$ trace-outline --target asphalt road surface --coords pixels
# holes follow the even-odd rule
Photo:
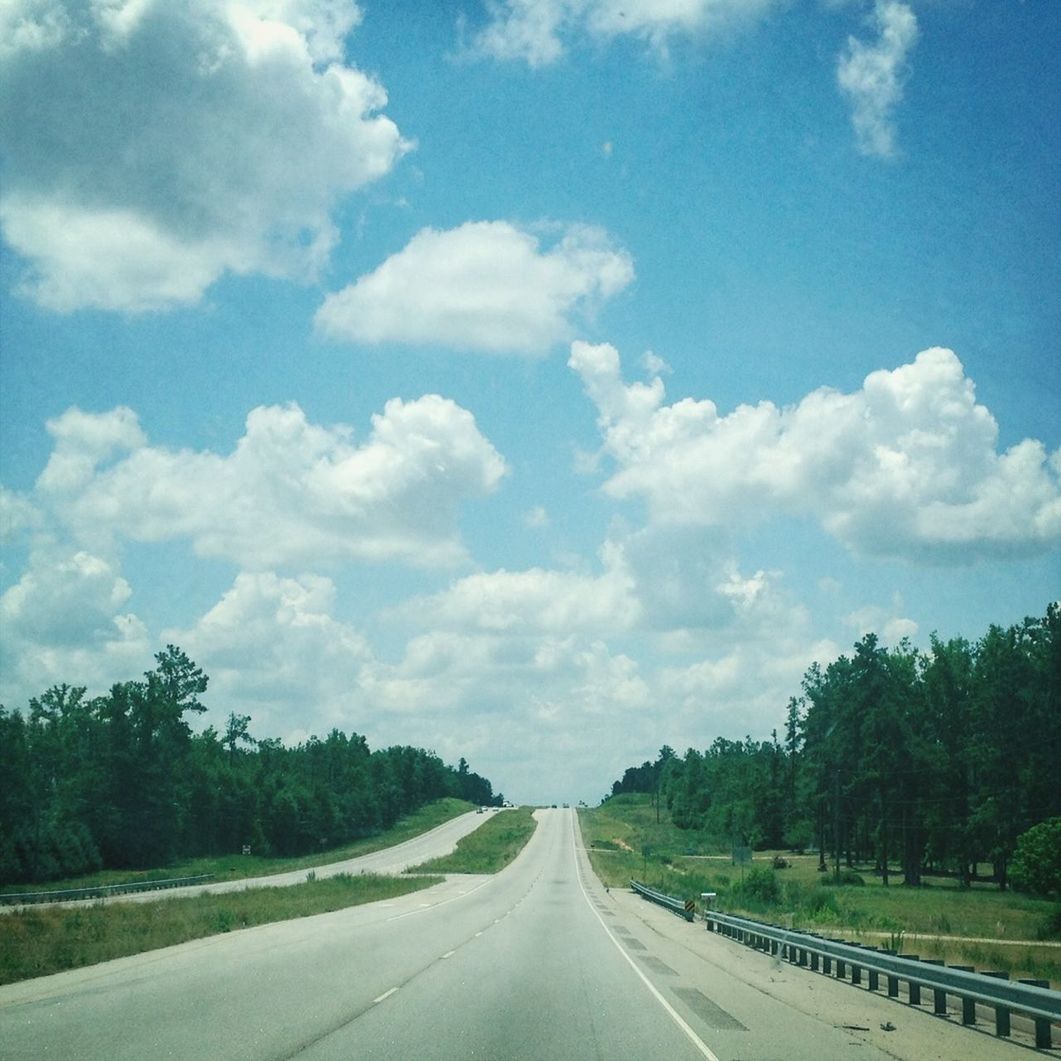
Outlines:
[[[445,884],[409,896],[319,916],[241,931],[0,989],[0,1058],[13,1059],[339,1059],[534,1061],[696,1061],[828,1061],[833,1058],[985,1061],[1012,1056],[1022,1049],[773,960],[690,924],[623,891],[607,892],[590,871],[573,810],[545,810],[533,839],[509,868],[494,877],[452,876]]]

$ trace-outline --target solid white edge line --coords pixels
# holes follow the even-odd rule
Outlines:
[[[708,1061],[721,1061],[718,1058],[645,975],[617,940],[591,901],[584,883],[573,843],[573,855],[578,883],[589,908],[613,944],[662,1007],[687,1036],[693,1044]]]
[[[398,987],[393,987],[373,1000],[373,1004],[377,1004],[387,999],[398,991]]]

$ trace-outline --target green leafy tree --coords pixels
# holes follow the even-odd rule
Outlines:
[[[1055,899],[1061,899],[1061,817],[1056,817],[1040,823],[1023,833],[1018,840],[1011,868],[1011,877],[1015,887],[1033,894]]]

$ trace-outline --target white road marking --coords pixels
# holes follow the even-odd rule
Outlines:
[[[585,887],[573,843],[573,855],[578,883],[588,906],[613,944],[659,1003],[686,1035],[707,1061],[721,1061],[717,1057],[644,974],[615,937],[591,901]]]
[[[440,956],[443,959],[447,959],[451,957],[455,953],[454,949]]]
[[[420,908],[408,911],[405,913],[389,916],[385,921],[389,922],[411,916],[421,913],[423,908],[433,909],[457,900],[469,895],[494,882],[495,878],[489,875],[482,883],[473,888],[468,893],[459,893],[452,895],[433,904],[420,904]]]
[[[398,991],[398,987],[393,987],[373,1000],[373,1004],[378,1004],[394,994]]]

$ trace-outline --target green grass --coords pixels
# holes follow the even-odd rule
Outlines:
[[[495,873],[512,861],[529,840],[537,825],[531,808],[522,807],[494,812],[482,826],[458,842],[456,850],[450,855],[429,861],[408,871],[438,873]]]
[[[31,907],[0,916],[0,984],[37,977],[255,925],[313,915],[409,893],[439,883],[440,877],[399,878],[368,875],[341,875],[290,887],[259,887],[232,893],[145,902],[102,904],[75,908]]]
[[[864,886],[834,885],[831,873],[818,873],[818,856],[796,856],[782,851],[791,867],[774,872],[770,868],[774,852],[756,852],[752,863],[742,868],[699,836],[676,828],[663,807],[658,824],[648,796],[626,794],[610,798],[601,807],[579,811],[583,834],[596,873],[609,886],[624,886],[636,878],[675,897],[699,899],[700,892],[715,891],[719,909],[863,941],[872,945],[887,946],[890,938],[903,939],[903,951],[1022,976],[1061,981],[1061,948],[1031,942],[1025,945],[972,942],[976,939],[1033,941],[1057,939],[1057,904],[988,886],[960,890],[952,880],[930,878],[924,888],[905,888],[896,879],[886,888],[870,868],[858,869]],[[741,884],[755,871],[774,873],[776,898],[768,901]],[[964,937],[956,940],[911,940],[913,934]]]
[[[166,867],[136,871],[112,870],[40,884],[0,885],[0,892],[62,890],[208,874],[216,881],[235,880],[315,867],[363,855],[404,842],[473,809],[473,805],[463,800],[446,798],[428,804],[399,821],[388,830],[343,846],[297,857],[273,857],[236,854],[180,860]]]

